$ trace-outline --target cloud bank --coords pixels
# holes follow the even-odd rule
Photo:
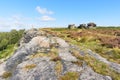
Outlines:
[[[41,8],[40,6],[37,6],[36,9],[39,13],[44,15],[45,14],[49,14],[50,15],[54,13],[54,12],[49,10],[45,8]]]
[[[31,17],[33,18],[29,17],[28,17],[20,15],[15,15],[8,17],[4,18],[6,17],[2,18],[4,17],[0,17],[0,31],[10,31],[12,29],[18,29],[16,30],[20,29],[24,29],[22,28],[28,29],[32,27],[32,26],[39,27],[43,24],[46,24],[43,22],[49,22],[50,24],[51,21],[55,21],[56,19],[50,16],[53,15],[54,12],[49,10],[46,8],[42,8],[39,6],[38,5],[35,9],[37,13],[38,11],[39,15],[33,16]]]
[[[55,12],[49,10],[46,8],[42,8],[39,6],[36,7],[37,12],[41,14],[42,15],[39,19],[38,17],[38,20],[46,22],[44,21],[53,21],[57,20],[49,15],[51,15]]]

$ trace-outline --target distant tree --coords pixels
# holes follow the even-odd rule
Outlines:
[[[18,40],[19,35],[18,34],[18,30],[17,32],[14,28],[14,30],[11,30],[10,35],[10,42],[9,40],[10,44],[15,44]]]
[[[0,50],[2,50],[6,48],[8,44],[8,40],[7,39],[3,39],[0,44]]]
[[[8,45],[15,44],[19,41],[22,36],[22,35],[24,31],[24,30],[25,29],[21,30],[18,31],[14,29],[12,30],[10,31],[12,32],[0,32],[0,51],[6,48]]]

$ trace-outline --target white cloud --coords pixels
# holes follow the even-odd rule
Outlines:
[[[44,21],[55,21],[56,19],[49,16],[41,16],[43,17],[39,18],[39,20]]]
[[[47,10],[46,8],[42,8],[39,6],[37,6],[36,9],[40,14],[53,14],[55,12]]]
[[[14,15],[12,16],[4,18],[6,17],[2,18],[4,17],[0,17],[0,31],[10,31],[12,29],[18,29],[16,30],[21,29],[25,29],[23,28],[28,29],[32,28],[32,26],[37,27],[35,28],[40,27],[44,27],[42,26],[47,25],[47,22],[46,23],[45,25],[43,21],[53,21],[56,20],[56,19],[49,16],[42,16],[36,19],[37,18],[32,18],[26,17],[19,15]]]
[[[16,30],[26,28],[27,29],[32,27],[30,27],[31,25],[29,23],[30,20],[32,20],[34,19],[23,17],[24,16],[14,15],[8,18],[0,18],[0,31],[10,31],[12,29],[18,29]],[[32,23],[31,22],[31,24],[32,24]]]

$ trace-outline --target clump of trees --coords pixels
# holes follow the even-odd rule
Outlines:
[[[0,32],[0,51],[1,51],[7,48],[8,45],[15,44],[19,41],[22,36],[22,35],[24,31],[24,30],[25,29],[21,30],[18,31],[14,29],[9,32]]]

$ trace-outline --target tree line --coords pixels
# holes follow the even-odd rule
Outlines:
[[[22,29],[18,31],[14,29],[9,32],[0,32],[0,51],[1,51],[7,48],[8,45],[14,44],[18,43],[18,42],[22,36],[22,35],[24,31],[24,29]]]

